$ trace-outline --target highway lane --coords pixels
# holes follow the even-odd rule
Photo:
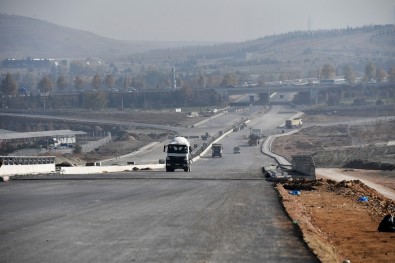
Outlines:
[[[210,118],[195,127],[184,128],[178,127],[178,135],[188,137],[201,136],[206,134],[213,135],[226,128],[231,127],[238,121],[248,118],[262,107],[251,107],[251,109],[245,108],[235,110],[216,116]],[[165,159],[166,155],[163,151],[163,146],[170,141],[170,139],[163,141],[159,141],[139,151],[107,161],[101,162],[106,165],[117,164],[125,164],[129,161],[133,161],[140,164],[153,163],[157,163],[161,159]],[[200,145],[205,142],[200,138],[194,138],[189,140],[192,146],[195,144]]]
[[[265,109],[261,106],[253,106],[240,108],[236,108],[226,114],[222,114],[218,117],[212,118],[193,128],[184,128],[180,130],[179,135],[184,136],[200,136],[206,134],[206,132],[213,135],[226,128],[227,127],[231,127],[236,121],[251,119],[247,124],[248,128],[238,133],[239,142],[227,143],[232,145],[245,144],[247,142],[241,142],[242,135],[247,138],[249,134],[249,128],[260,128],[266,136],[272,134],[276,134],[282,131],[277,127],[296,114],[296,111],[284,105],[274,105],[268,113],[262,114]],[[109,162],[104,162],[104,164],[124,164],[129,161],[134,161],[137,163],[148,163],[157,162],[161,159],[165,159],[165,154],[163,151],[163,145],[169,141],[165,141],[157,142],[154,144],[141,151],[136,152],[124,157],[120,157]],[[195,143],[199,145],[205,142],[201,139],[192,139],[190,140],[192,147]]]
[[[305,247],[292,224],[283,211],[276,193],[270,183],[258,178],[258,175],[238,174],[239,178],[245,179],[250,178],[256,180],[228,180],[224,177],[213,180],[199,179],[203,174],[198,171],[189,173],[177,172],[171,173],[176,179],[170,179],[167,172],[147,172],[147,179],[133,179],[134,175],[119,175],[124,179],[109,179],[105,180],[13,181],[0,189],[0,252],[3,262],[207,262],[317,262]],[[186,173],[192,179],[181,179]]]
[[[260,168],[268,162],[274,162],[270,158],[261,154],[258,146],[247,146],[244,137],[249,131],[245,129],[238,132],[232,132],[221,140],[224,145],[224,158],[211,158],[209,153],[192,165],[192,171],[188,173],[179,170],[169,173],[162,171],[144,171],[113,174],[83,175],[74,176],[54,175],[43,177],[33,177],[29,180],[11,181],[0,185],[0,253],[3,262],[318,262],[304,244],[295,226],[285,214],[271,183],[264,180]],[[266,115],[255,115],[251,122],[255,127],[260,126],[268,132],[272,130],[279,132],[270,125],[281,122],[281,118],[288,118],[290,113],[282,113],[283,108],[275,108]],[[236,144],[241,146],[241,154],[233,154],[230,149]]]

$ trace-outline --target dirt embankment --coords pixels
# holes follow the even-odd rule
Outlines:
[[[284,207],[294,223],[298,225],[302,232],[305,241],[322,262],[341,262],[347,260],[354,262],[395,262],[395,233],[378,232],[377,229],[380,222],[387,213],[395,213],[395,201],[386,198],[374,190],[357,180],[353,181],[343,181],[338,183],[334,181],[321,179],[314,181],[296,181],[278,184],[276,188],[281,196]],[[299,190],[299,195],[289,194],[294,190]],[[362,197],[368,198],[366,202],[362,201]]]

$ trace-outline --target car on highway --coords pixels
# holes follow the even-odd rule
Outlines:
[[[240,147],[237,146],[233,148],[233,153],[236,154],[240,154]]]

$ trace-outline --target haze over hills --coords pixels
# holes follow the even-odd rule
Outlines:
[[[242,71],[269,72],[300,71],[302,67],[305,72],[325,63],[330,63],[340,66],[347,64],[352,64],[361,71],[368,61],[372,61],[387,69],[395,64],[395,25],[364,26],[357,28],[291,32],[238,43],[201,43],[153,42],[129,42],[105,38],[89,32],[69,28],[28,17],[0,14],[0,58],[24,58],[28,57],[37,58],[81,58],[94,57],[134,64],[176,66],[187,73],[189,69],[212,71],[220,68],[224,71],[238,70]]]
[[[0,14],[0,58],[23,58],[27,57],[64,58],[94,57],[107,58],[114,58],[129,55],[138,52],[143,52],[153,49],[166,48],[170,48],[178,46],[195,45],[199,43],[151,42],[138,41],[132,42],[116,40],[102,37],[90,32],[70,28],[61,26],[38,19],[14,15]]]

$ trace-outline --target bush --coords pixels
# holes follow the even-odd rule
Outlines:
[[[82,146],[81,146],[77,144],[76,144],[74,149],[73,152],[73,153],[77,154],[82,153]]]

